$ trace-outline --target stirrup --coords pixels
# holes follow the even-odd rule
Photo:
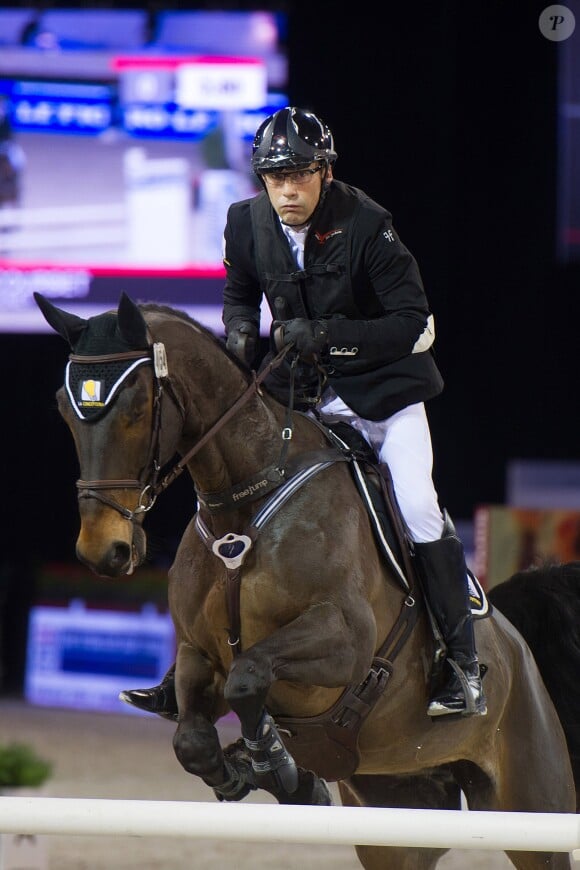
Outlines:
[[[427,711],[428,715],[434,718],[448,715],[475,716],[485,716],[487,712],[487,706],[482,684],[482,677],[488,667],[478,665],[478,673],[472,675],[466,674],[452,658],[446,658],[447,663],[452,667],[453,673],[450,682],[455,678],[459,685],[455,688],[448,686],[448,698],[444,698],[445,688],[437,693],[443,698],[442,700],[432,699],[429,703]]]

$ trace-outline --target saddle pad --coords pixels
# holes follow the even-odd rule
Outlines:
[[[359,490],[365,488],[367,492],[367,497],[363,497],[363,501],[367,508],[377,542],[385,557],[400,577],[404,577],[403,568],[403,562],[400,557],[396,542],[396,538],[390,520],[386,511],[380,511],[372,508],[373,502],[379,496],[376,488],[367,480],[364,471],[356,479]],[[468,579],[468,592],[471,611],[474,618],[482,618],[488,615],[490,608],[489,602],[484,590],[476,576],[468,569],[467,573]],[[356,463],[352,463],[356,466],[361,467]]]
[[[469,598],[472,614],[474,618],[482,618],[490,614],[490,604],[484,590],[476,576],[468,569],[468,576]]]

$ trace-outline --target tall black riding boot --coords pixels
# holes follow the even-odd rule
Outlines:
[[[439,685],[434,688],[428,706],[428,715],[432,717],[454,714],[469,715],[485,715],[487,711],[474,639],[473,622],[469,601],[468,578],[463,545],[450,526],[444,533],[444,537],[437,541],[414,544],[414,551],[427,600],[439,627],[447,648],[446,657],[442,667]]]
[[[119,699],[144,711],[156,714],[171,721],[177,721],[178,710],[175,689],[175,665],[172,665],[159,685],[151,688],[127,690],[122,691],[119,695]]]

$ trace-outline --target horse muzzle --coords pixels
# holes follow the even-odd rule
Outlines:
[[[94,523],[83,523],[77,540],[76,549],[77,558],[99,576],[114,578],[129,575],[144,561],[146,550],[146,535],[141,526],[126,520],[122,523],[112,523],[113,527],[106,534],[101,527],[96,527]]]

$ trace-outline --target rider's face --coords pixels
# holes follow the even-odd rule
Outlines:
[[[289,171],[263,174],[267,194],[274,209],[284,223],[290,226],[299,227],[307,223],[318,204],[322,189],[322,185],[332,180],[332,169],[324,164],[311,163],[307,174],[302,171],[293,172]]]

